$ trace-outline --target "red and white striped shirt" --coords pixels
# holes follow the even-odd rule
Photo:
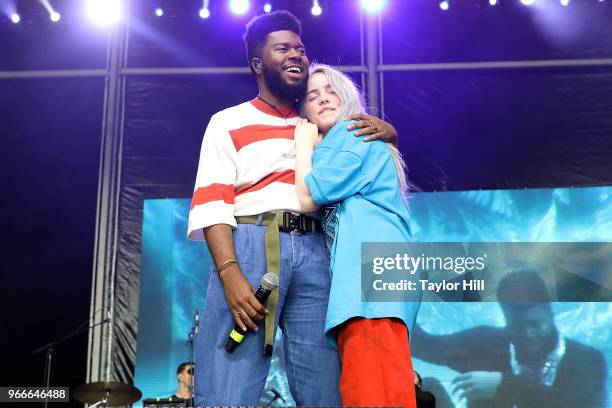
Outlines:
[[[227,224],[236,228],[235,216],[253,215],[271,211],[283,210],[297,212],[301,212],[294,185],[295,181],[295,157],[294,128],[299,117],[295,111],[289,112],[289,109],[278,111],[257,98],[224,110],[213,115],[204,134],[194,192],[188,222],[188,238],[194,240],[204,240],[202,228],[217,224]]]

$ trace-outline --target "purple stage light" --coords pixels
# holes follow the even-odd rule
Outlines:
[[[449,8],[449,2],[446,0],[444,0],[439,3],[440,10],[447,11]]]
[[[115,23],[120,20],[121,16],[122,6],[120,0],[88,0],[86,7],[89,18],[99,25],[109,25]]]
[[[164,12],[162,8],[156,8],[155,11],[155,15],[159,17],[162,17],[164,14]]]
[[[242,15],[246,13],[249,9],[250,7],[250,2],[247,0],[230,0],[229,5],[231,12],[237,15]]]
[[[10,16],[11,21],[16,24],[20,22],[21,20],[21,19],[19,15],[20,14],[14,13]]]
[[[534,4],[536,0],[520,0],[523,5],[530,6]]]
[[[269,13],[272,9],[272,7],[270,3],[266,3],[264,6],[264,11],[265,13]]]
[[[560,0],[560,4],[565,7],[567,7],[569,4],[569,0]]]
[[[50,20],[55,23],[55,22],[59,22],[61,18],[61,15],[59,13],[54,11],[50,15]]]
[[[492,6],[498,5],[497,4],[497,0],[489,0],[489,4]]]
[[[366,12],[371,13],[377,13],[381,11],[385,5],[386,1],[384,0],[361,0],[360,2],[362,7]]]

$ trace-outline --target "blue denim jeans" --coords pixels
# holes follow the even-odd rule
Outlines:
[[[297,405],[341,405],[339,390],[340,365],[337,351],[323,336],[330,284],[329,267],[322,234],[318,233],[281,232],[281,274],[279,298],[276,315],[276,324],[282,329],[286,373],[291,393]],[[229,334],[235,323],[226,301],[222,284],[213,265],[210,277],[202,323],[202,328],[195,355],[196,366],[195,389],[197,406],[230,405],[258,405],[266,380],[271,359],[263,356],[264,336],[263,321],[258,332],[249,332],[239,347],[230,355],[224,348]],[[234,246],[242,272],[253,287],[257,288],[266,269],[264,234],[267,227],[240,223],[233,234]]]

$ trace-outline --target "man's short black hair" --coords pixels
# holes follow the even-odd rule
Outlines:
[[[497,291],[498,301],[502,309],[506,312],[516,312],[534,307],[539,307],[546,310],[550,313],[552,313],[550,302],[551,298],[546,286],[546,284],[542,278],[537,272],[529,270],[521,270],[508,273],[499,281]]]
[[[192,362],[184,362],[180,364],[177,369],[177,375],[183,372],[185,368],[186,367],[190,366],[194,366],[194,363]]]
[[[251,62],[253,57],[261,57],[261,48],[265,41],[268,34],[272,32],[286,30],[291,31],[300,36],[301,34],[301,22],[291,13],[284,10],[280,10],[254,17],[247,23],[243,39],[245,45],[248,62],[252,73],[253,69]]]
[[[415,370],[413,370],[414,376],[416,377],[417,381],[415,385],[419,387],[419,389],[422,385],[422,379],[419,373]]]

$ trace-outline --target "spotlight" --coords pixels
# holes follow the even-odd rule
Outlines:
[[[236,14],[237,15],[243,15],[249,10],[250,6],[249,0],[230,0],[229,6],[232,13]]]
[[[21,19],[19,15],[20,14],[14,13],[10,16],[11,21],[16,24],[20,22],[21,20]]]
[[[155,15],[159,17],[162,17],[164,14],[164,12],[162,8],[156,8],[155,11]]]
[[[269,13],[271,11],[272,7],[270,3],[266,3],[264,6],[264,11],[265,13]]]
[[[56,13],[55,11],[50,14],[50,18],[52,22],[59,22],[61,18],[61,16],[57,11]]]
[[[489,0],[489,4],[492,6],[498,5],[497,4],[497,0]]]
[[[317,16],[318,16],[322,14],[322,9],[319,4],[318,0],[314,0],[311,10],[312,15]]]
[[[376,13],[380,12],[383,8],[385,4],[385,0],[361,0],[361,4],[364,10],[370,13]]]
[[[121,17],[121,0],[88,0],[87,5],[87,13],[92,20],[98,24],[103,25],[109,25],[117,22]]]
[[[569,4],[569,0],[560,0],[560,4],[565,7],[567,7]]]
[[[208,8],[203,8],[199,10],[199,15],[202,19],[206,19],[210,17],[210,12]]]
[[[449,8],[449,2],[446,0],[444,0],[439,3],[440,10],[447,11]]]
[[[520,0],[523,5],[530,6],[534,4],[536,0]]]

